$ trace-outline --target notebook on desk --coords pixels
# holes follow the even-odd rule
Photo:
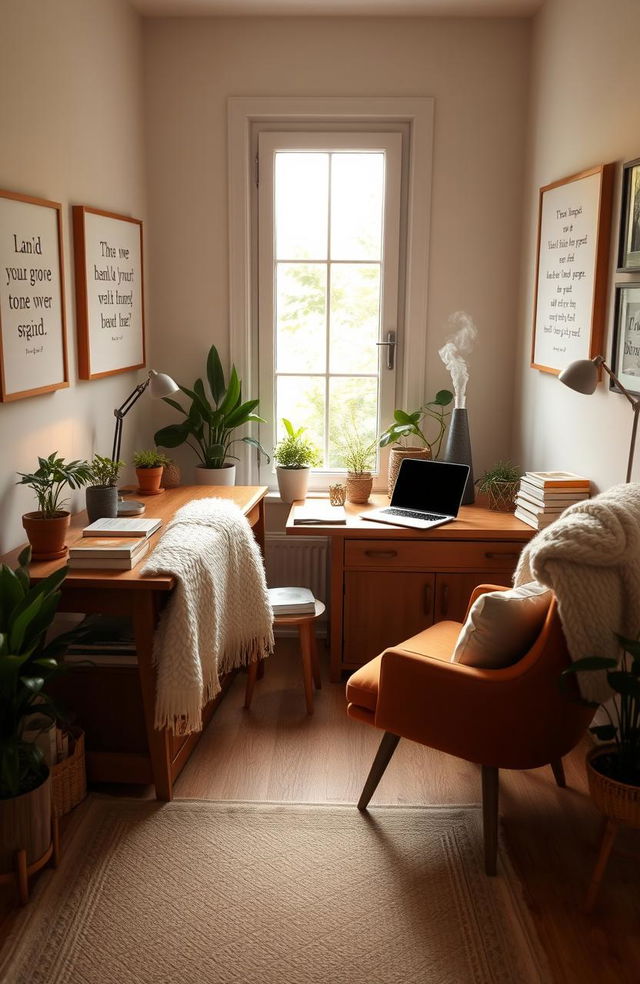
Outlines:
[[[389,507],[361,513],[359,519],[419,529],[427,529],[442,525],[455,519],[458,513],[470,469],[468,465],[416,459],[404,459],[401,464]]]

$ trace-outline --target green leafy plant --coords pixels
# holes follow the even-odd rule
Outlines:
[[[46,458],[38,457],[39,468],[32,474],[20,473],[20,480],[17,484],[27,485],[34,491],[38,504],[38,510],[44,518],[52,518],[62,512],[65,501],[62,497],[62,493],[67,486],[72,489],[79,489],[90,483],[92,474],[91,467],[88,462],[79,460],[65,462],[63,458],[57,456],[58,452],[54,452]]]
[[[358,475],[369,473],[375,462],[376,449],[378,442],[376,438],[369,440],[362,435],[353,421],[343,428],[341,441],[338,447],[339,454],[348,472]]]
[[[120,470],[124,465],[125,461],[114,461],[113,459],[95,454],[90,466],[91,474],[90,480],[88,484],[94,487],[112,487],[117,485],[118,478]]]
[[[17,570],[3,564],[0,570],[0,799],[14,797],[34,789],[46,778],[47,770],[41,751],[34,742],[24,737],[29,716],[36,713],[51,721],[58,717],[58,710],[46,692],[47,684],[65,668],[58,662],[70,643],[86,636],[88,631],[80,627],[56,637],[46,645],[45,638],[56,612],[60,598],[60,588],[69,568],[63,567],[35,585],[31,585],[28,568],[31,552],[28,546],[19,556]]]
[[[407,446],[405,442],[410,438],[417,438],[420,443],[429,448],[434,459],[438,457],[444,436],[450,411],[445,410],[453,400],[453,393],[447,390],[441,390],[436,393],[435,398],[411,413],[397,408],[394,412],[394,422],[381,435],[379,441],[380,447],[385,447],[391,444],[399,444],[403,446]],[[425,433],[426,425],[435,426],[435,435],[431,440]]]
[[[146,469],[153,469],[167,466],[172,462],[167,455],[155,449],[147,449],[136,452],[133,457],[133,464],[135,468]]]
[[[581,699],[583,703],[593,707],[601,706],[609,720],[608,724],[594,726],[589,730],[600,740],[614,743],[616,753],[611,755],[606,763],[606,774],[614,780],[640,787],[640,642],[617,635],[618,640],[624,651],[621,661],[611,657],[588,657],[574,661],[562,674],[563,679],[575,674],[605,671],[609,685],[616,695],[610,710],[608,705]]]
[[[274,450],[274,459],[281,468],[290,469],[298,469],[318,466],[322,463],[320,453],[315,443],[302,435],[307,428],[301,427],[296,430],[288,419],[281,418],[287,435],[279,442]]]
[[[521,476],[520,469],[509,461],[499,461],[490,469],[485,472],[476,482],[479,491],[483,493],[488,493],[497,486],[505,483],[514,484],[518,483]]]
[[[231,458],[238,458],[229,451],[235,443],[242,441],[257,448],[270,461],[269,457],[257,440],[251,436],[233,437],[237,429],[251,422],[266,422],[254,412],[259,404],[257,399],[242,402],[242,382],[233,365],[227,385],[217,349],[212,345],[207,358],[207,380],[211,396],[210,400],[201,377],[195,381],[192,389],[180,385],[181,391],[191,400],[188,410],[168,396],[164,400],[186,418],[180,423],[167,426],[156,432],[154,439],[157,445],[168,448],[175,448],[185,443],[195,451],[201,465],[207,468],[221,468]]]

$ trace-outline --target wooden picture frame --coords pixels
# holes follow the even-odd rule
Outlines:
[[[625,283],[616,285],[616,296],[614,326],[611,355],[611,368],[622,384],[631,393],[640,397],[640,283]],[[615,383],[610,379],[610,389],[619,391]]]
[[[602,351],[606,314],[613,185],[615,164],[606,164],[570,176],[540,188],[534,319],[530,366],[557,375],[575,359],[594,357]]]
[[[9,402],[69,387],[67,354],[61,207],[60,203],[0,189],[0,401]]]
[[[640,272],[640,158],[623,164],[618,259],[617,272]]]
[[[142,220],[86,206],[73,206],[74,254],[78,351],[78,372],[81,379],[93,380],[146,367],[145,345]]]

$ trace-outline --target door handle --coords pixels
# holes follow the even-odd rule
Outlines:
[[[431,584],[427,582],[424,586],[423,599],[423,610],[424,614],[431,617],[432,615],[431,592]]]
[[[511,558],[516,558],[520,556],[519,552],[515,551],[497,551],[495,552],[485,552],[484,556],[487,559],[495,559],[513,557]]]
[[[394,370],[395,360],[395,350],[397,343],[395,331],[388,331],[386,334],[386,341],[375,343],[379,347],[387,347],[387,351],[386,368],[390,370]]]
[[[446,616],[448,614],[449,592],[449,586],[445,583],[442,587],[441,595],[440,612],[441,616]]]
[[[379,550],[369,549],[365,551],[365,555],[369,557],[376,558],[392,558],[397,556],[397,550]]]

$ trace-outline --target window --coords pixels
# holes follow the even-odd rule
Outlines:
[[[395,344],[399,327],[398,307],[401,150],[403,137],[398,133],[337,133],[261,132],[258,141],[259,170],[258,211],[259,236],[258,283],[259,356],[261,413],[270,422],[265,441],[271,445],[281,434],[283,416],[304,427],[321,450],[322,464],[316,476],[319,487],[344,466],[343,445],[354,431],[372,443],[392,414],[395,400]],[[267,467],[263,480],[271,478]]]

